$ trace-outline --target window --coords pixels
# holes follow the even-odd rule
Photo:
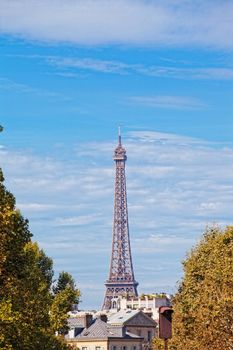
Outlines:
[[[152,337],[152,332],[150,331],[148,331],[148,341],[151,341]]]
[[[101,350],[101,347],[100,346],[96,346],[95,349],[96,350]]]
[[[132,346],[132,350],[137,350],[137,346]]]
[[[82,347],[82,350],[87,350],[87,347]]]
[[[122,346],[122,350],[127,350],[127,346]]]
[[[113,345],[115,346],[112,346],[112,350],[117,350],[117,346]]]

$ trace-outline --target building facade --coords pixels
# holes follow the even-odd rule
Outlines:
[[[81,350],[144,350],[151,349],[151,341],[157,334],[157,323],[151,318],[139,310],[123,310],[117,313],[113,313],[93,315],[93,319],[90,318],[90,313],[86,313],[86,318],[81,314],[69,320],[70,326],[70,330],[66,338],[68,343]],[[82,327],[86,324],[85,328]]]
[[[75,337],[67,337],[67,343],[80,350],[142,350],[143,337],[139,336],[131,333],[127,331],[125,327],[117,326],[113,326],[105,321],[102,321],[101,318],[96,318],[93,322],[89,327],[84,329],[80,334]]]
[[[117,312],[121,310],[140,310],[157,322],[158,322],[159,318],[159,308],[162,306],[171,306],[171,295],[163,293],[159,294],[144,294],[139,297],[122,296],[116,297],[112,299],[112,307],[111,311],[113,312]]]

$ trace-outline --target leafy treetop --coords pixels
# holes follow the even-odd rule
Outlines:
[[[187,258],[183,263],[184,269],[184,276],[174,300],[174,315],[173,319],[174,335],[171,348],[173,350],[212,350],[233,349],[233,327],[232,323],[233,305],[233,226],[229,226],[222,230],[218,227],[212,227],[207,229],[198,245],[192,249]]]

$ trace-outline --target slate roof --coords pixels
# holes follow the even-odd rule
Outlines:
[[[140,313],[140,310],[133,310],[129,309],[127,310],[122,310],[114,314],[110,315],[109,315],[108,319],[108,323],[113,324],[117,324],[121,325],[123,324],[136,315]]]
[[[108,324],[116,326],[144,326],[155,327],[156,323],[151,317],[144,313],[140,310],[133,310],[130,309],[126,310],[122,310],[116,313],[109,315],[108,320]]]
[[[114,327],[110,325],[98,318],[97,318],[93,324],[88,328],[85,328],[76,338],[77,340],[77,338],[81,340],[93,338],[98,339],[114,338],[135,339],[140,339],[142,338],[138,336],[130,333],[122,334],[122,327]]]
[[[79,318],[77,317],[72,317],[68,318],[68,324],[69,328],[84,328],[83,324]]]

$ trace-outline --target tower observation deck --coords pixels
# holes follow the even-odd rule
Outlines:
[[[110,265],[109,277],[105,284],[106,290],[102,309],[110,309],[112,299],[122,295],[138,296],[137,290],[138,282],[135,281],[131,253],[129,232],[127,200],[126,186],[125,165],[126,159],[127,161],[126,150],[122,147],[120,131],[119,133],[118,144],[115,150],[113,159],[114,159],[116,165],[115,186],[114,211],[112,244],[112,249]]]

